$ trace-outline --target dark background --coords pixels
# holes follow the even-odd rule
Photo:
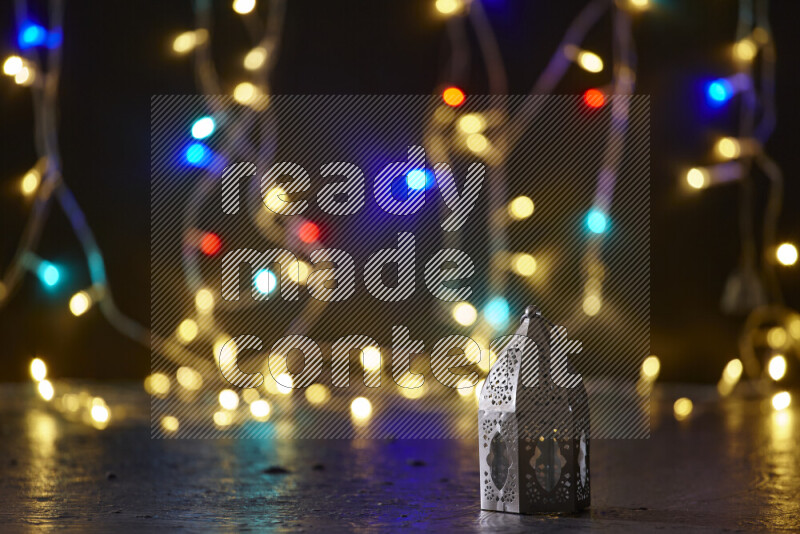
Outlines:
[[[727,186],[687,196],[681,182],[685,168],[709,162],[715,138],[735,133],[736,106],[709,111],[701,93],[707,80],[734,72],[729,50],[735,35],[737,3],[730,0],[658,0],[652,10],[636,16],[635,35],[639,60],[637,93],[652,95],[652,352],[661,356],[664,380],[715,381],[726,361],[736,354],[736,337],[742,319],[722,316],[718,304],[725,280],[736,265],[739,252],[737,221],[738,186]],[[190,1],[112,2],[67,2],[64,29],[60,132],[64,176],[82,205],[106,258],[110,284],[120,309],[145,324],[149,315],[149,111],[151,94],[196,93],[190,58],[171,53],[173,36],[193,27]],[[432,0],[290,1],[281,50],[272,85],[273,93],[432,94],[443,80],[438,77],[448,52],[443,19],[436,16]],[[96,310],[76,319],[66,306],[70,295],[89,284],[84,259],[64,217],[54,209],[38,252],[63,267],[64,282],[47,291],[30,275],[0,314],[3,364],[0,381],[26,378],[29,359],[36,353],[46,356],[53,377],[142,378],[150,369],[149,352],[114,331]],[[484,0],[505,57],[511,93],[526,93],[555,50],[567,26],[585,2],[581,0],[558,1]],[[800,119],[796,24],[800,6],[795,0],[772,1],[771,19],[778,53],[777,76],[778,126],[767,148],[784,170],[786,186],[778,239],[797,242],[800,237],[800,188],[795,129]],[[15,249],[30,204],[18,193],[19,178],[35,161],[32,133],[31,92],[4,76],[0,81],[0,222],[0,265],[4,270]],[[216,2],[218,18],[212,37],[226,91],[245,78],[240,59],[251,46],[239,18],[226,2]],[[4,57],[17,52],[12,1],[0,5],[0,51]],[[608,81],[607,74],[591,77],[573,67],[556,92],[574,94]],[[777,270],[788,306],[800,306],[800,280],[796,268]],[[585,47],[610,58],[610,27],[608,17],[587,38]],[[462,84],[469,94],[488,92],[478,50],[473,46],[472,78]],[[758,176],[757,207],[763,208],[765,178]],[[46,26],[42,3],[32,2],[33,11]]]

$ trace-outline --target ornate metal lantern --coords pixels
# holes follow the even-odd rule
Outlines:
[[[579,342],[568,343],[565,329],[548,322],[534,306],[529,306],[522,317],[520,326],[492,368],[483,386],[479,399],[479,447],[482,509],[526,514],[576,512],[590,505],[589,450],[589,420],[588,399],[580,375],[572,374],[566,359],[566,353],[579,351]]]

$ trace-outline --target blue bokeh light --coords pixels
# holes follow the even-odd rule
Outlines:
[[[725,79],[718,79],[707,85],[707,93],[709,104],[715,107],[721,106],[729,100],[734,95],[734,89],[731,83]]]
[[[510,315],[510,308],[507,300],[502,297],[498,296],[492,298],[486,305],[484,309],[484,316],[487,322],[493,327],[497,329],[503,328],[507,325]]]
[[[62,43],[63,39],[63,34],[62,29],[58,28],[47,33],[46,44],[47,48],[54,49],[60,47]]]
[[[30,22],[22,23],[18,36],[18,44],[20,49],[26,49],[42,45],[47,38],[47,31],[41,25]]]
[[[268,269],[263,269],[258,271],[254,280],[256,288],[260,293],[265,294],[271,293],[276,288],[277,282],[275,275]]]
[[[187,149],[185,155],[186,161],[190,164],[196,166],[205,166],[210,158],[209,150],[203,143],[192,143]]]
[[[46,261],[42,261],[37,268],[37,275],[40,279],[42,283],[48,287],[54,287],[58,282],[60,278],[60,273],[57,267],[51,263]]]
[[[591,209],[587,215],[586,222],[587,227],[592,233],[599,234],[606,232],[609,226],[609,221],[607,215],[598,209]]]
[[[422,190],[426,188],[428,182],[428,178],[427,174],[425,170],[415,169],[408,172],[406,176],[406,182],[409,188],[416,190]]]

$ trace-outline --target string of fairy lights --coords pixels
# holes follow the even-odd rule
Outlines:
[[[105,272],[103,256],[84,215],[61,172],[57,124],[57,91],[61,65],[63,0],[49,0],[48,28],[32,20],[25,0],[16,1],[18,51],[3,62],[3,73],[33,92],[34,136],[38,160],[19,180],[20,193],[31,201],[30,214],[15,254],[0,280],[0,307],[10,299],[27,271],[48,288],[63,283],[62,267],[35,253],[49,210],[56,206],[64,212],[85,254],[92,285],[74,292],[67,305],[77,318],[96,306],[116,329],[179,365],[173,376],[157,371],[145,379],[145,389],[156,398],[199,390],[209,373],[218,373],[214,358],[235,358],[236,348],[211,319],[220,299],[198,273],[197,258],[217,256],[224,248],[223,236],[194,224],[198,216],[187,206],[183,265],[187,285],[194,294],[195,314],[180,321],[173,337],[161,339],[117,309]],[[763,390],[771,392],[787,374],[789,350],[796,350],[800,333],[800,314],[783,306],[774,270],[795,265],[799,256],[794,244],[776,240],[776,226],[781,204],[782,171],[763,148],[775,128],[774,75],[775,49],[767,15],[768,1],[740,0],[740,25],[731,48],[734,73],[705,85],[709,105],[718,108],[740,106],[739,132],[719,139],[714,148],[716,163],[690,168],[684,178],[689,190],[708,190],[734,182],[742,187],[741,223],[742,259],[722,305],[730,310],[744,309],[749,312],[742,334],[739,357],[727,363],[717,388],[721,396],[730,394],[745,371],[752,377],[762,376]],[[492,333],[504,329],[510,317],[509,302],[503,297],[507,271],[527,280],[538,275],[537,259],[530,252],[505,250],[508,225],[522,224],[535,214],[534,199],[521,195],[506,202],[504,192],[505,157],[516,138],[504,124],[533,121],[534,115],[514,115],[502,108],[477,113],[460,111],[470,96],[458,82],[464,78],[468,42],[463,38],[466,26],[475,32],[491,94],[507,93],[505,68],[493,29],[479,0],[431,0],[431,15],[445,20],[452,53],[441,89],[441,104],[432,111],[425,138],[447,140],[433,156],[437,161],[449,161],[452,152],[468,151],[485,161],[490,175],[489,212],[505,215],[491,218],[487,230],[493,258],[502,258],[502,268],[488,271],[489,299],[480,310],[469,301],[452,305],[447,312],[455,324],[471,328],[470,336],[485,348]],[[270,78],[280,51],[286,0],[267,0],[267,17],[261,17],[255,0],[234,0],[231,5],[254,44],[240,57],[245,79],[231,85],[220,80],[211,49],[213,18],[211,0],[194,1],[194,27],[171,38],[171,50],[177,57],[192,55],[198,89],[206,95],[230,94],[239,105],[269,114]],[[584,38],[610,10],[615,48],[609,86],[589,86],[582,98],[588,109],[606,107],[608,94],[633,94],[636,81],[636,57],[632,31],[632,18],[656,7],[652,0],[591,0],[570,24],[554,54],[532,88],[531,94],[551,93],[573,65],[585,72],[588,80],[610,68],[598,53],[584,48]],[[585,250],[585,289],[578,311],[590,318],[603,312],[601,242],[611,224],[612,187],[598,188],[594,204],[585,215],[585,230],[594,236]],[[102,429],[109,423],[111,410],[102,398],[48,381],[45,361],[38,356],[31,362],[31,374],[42,398]],[[253,419],[264,421],[274,410],[266,395],[289,396],[292,379],[287,367],[274,378],[265,372],[264,393],[250,388],[239,393],[226,387],[218,393],[219,407],[211,417],[221,429],[233,423],[232,413],[246,406]],[[209,114],[193,120],[184,157],[188,165],[204,169],[211,153],[206,141],[212,136],[233,136],[237,133],[219,130],[213,102]],[[264,213],[256,222],[263,234],[280,243],[292,232],[306,245],[320,242],[320,228],[310,219],[286,228]],[[760,258],[753,228],[753,168],[769,178],[771,190],[765,217]],[[611,101],[613,120],[603,166],[604,176],[614,176],[619,162],[615,139],[625,136],[628,109]],[[350,404],[351,416],[358,421],[368,421],[374,410],[369,398],[357,397]],[[324,405],[332,396],[326,385],[315,384],[305,389],[305,399],[312,405]],[[656,380],[662,363],[654,354],[643,361],[640,375],[645,386]],[[276,287],[276,275],[266,268],[254,275],[255,288],[266,294]],[[362,364],[366,372],[381,368],[380,348],[369,347],[363,351]],[[318,304],[304,309],[299,320],[307,327],[317,320],[325,307]],[[275,149],[275,139],[260,139],[249,146],[269,158]],[[182,422],[175,415],[162,415],[159,426],[166,433],[176,432]],[[685,398],[675,402],[675,417],[683,420],[692,413],[692,401]],[[209,341],[215,357],[204,356],[186,346],[201,338]],[[779,411],[791,403],[789,391],[779,390],[772,397],[772,406]],[[406,178],[409,189],[425,188],[426,174],[410,172]],[[309,261],[297,260],[298,283],[302,284],[313,269]],[[265,203],[278,205],[285,192],[278,186],[265,194]],[[460,388],[457,394],[469,401],[481,387],[481,381],[474,389]],[[400,388],[399,393],[411,399],[420,398],[424,390]],[[762,344],[770,353],[763,366],[755,350]],[[479,360],[484,376],[496,356]],[[755,296],[744,293],[754,279],[760,289]]]

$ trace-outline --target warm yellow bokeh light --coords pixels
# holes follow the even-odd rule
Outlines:
[[[24,61],[18,56],[14,55],[8,57],[5,61],[3,65],[3,73],[9,76],[14,76],[18,74],[24,66]]]
[[[233,93],[233,98],[238,102],[242,104],[247,104],[254,100],[258,93],[257,89],[251,82],[242,82],[235,87]]]
[[[47,368],[45,363],[42,359],[38,358],[34,358],[31,362],[30,367],[30,372],[31,376],[35,381],[39,382],[45,379],[47,375]]]
[[[695,189],[701,189],[707,186],[709,182],[710,178],[708,171],[704,169],[698,168],[692,168],[687,172],[686,176],[686,180],[689,186]]]
[[[786,344],[788,340],[788,336],[786,330],[781,327],[771,327],[767,332],[766,340],[769,346],[774,349],[778,349],[782,348]]]
[[[508,213],[513,219],[520,220],[530,217],[534,211],[534,203],[528,196],[518,196],[511,201],[508,206]]]
[[[203,288],[198,291],[195,296],[195,305],[198,312],[205,313],[209,313],[213,310],[214,304],[214,298],[212,292],[208,289]]]
[[[282,394],[290,394],[293,390],[293,380],[290,374],[286,373],[282,373],[275,377],[277,391]]]
[[[69,302],[69,309],[74,316],[79,316],[85,313],[92,305],[92,300],[90,295],[85,291],[80,291],[72,296]]]
[[[468,149],[475,153],[481,153],[485,151],[489,147],[489,143],[487,138],[481,134],[477,133],[471,134],[466,138],[466,145]]]
[[[263,66],[267,58],[267,49],[261,46],[258,46],[249,51],[245,56],[243,62],[244,67],[249,70],[257,70]]]
[[[789,266],[796,265],[798,258],[798,251],[794,244],[788,243],[782,243],[776,250],[776,258],[782,265]]]
[[[419,377],[414,376],[409,372],[405,372],[398,382],[400,394],[404,397],[411,400],[421,398],[425,393],[425,388],[424,384],[419,384]]]
[[[216,411],[213,416],[213,420],[216,425],[220,427],[225,427],[230,425],[233,421],[233,416],[231,412],[227,411]]]
[[[372,412],[372,404],[367,398],[363,397],[358,397],[351,402],[351,412],[352,416],[356,419],[363,420],[369,418]]]
[[[199,332],[199,328],[198,323],[191,319],[184,319],[180,324],[177,329],[177,336],[180,341],[184,343],[188,343],[194,340],[197,336]]]
[[[629,3],[631,7],[641,10],[647,9],[649,7],[650,1],[648,0],[629,0]]]
[[[735,43],[733,51],[734,53],[734,58],[743,61],[752,61],[757,54],[758,48],[755,42],[749,38],[745,38]]]
[[[724,137],[719,139],[715,147],[717,154],[721,157],[727,159],[733,159],[738,158],[741,152],[741,147],[740,143],[737,139],[730,137]]]
[[[777,381],[782,379],[785,375],[787,367],[787,361],[783,355],[777,355],[772,357],[769,361],[768,366],[768,371],[769,375],[773,380]]]
[[[264,202],[268,209],[275,213],[279,214],[290,205],[282,199],[286,194],[285,190],[277,186],[269,190],[264,197]]]
[[[580,51],[578,54],[576,59],[579,66],[585,70],[592,73],[598,73],[602,71],[604,67],[602,59],[595,53],[587,51]]]
[[[53,399],[54,393],[54,389],[52,383],[48,380],[44,379],[39,382],[37,388],[39,393],[44,400],[49,401]]]
[[[102,400],[102,399],[99,400],[102,402],[98,402],[93,405],[91,409],[90,414],[93,420],[98,423],[106,423],[110,418],[110,412],[108,408]]]
[[[193,50],[197,46],[204,43],[207,39],[208,35],[206,29],[200,29],[193,31],[187,31],[182,33],[175,37],[172,45],[173,51],[179,54],[187,53]]]
[[[181,386],[188,390],[196,390],[200,388],[204,382],[201,374],[192,368],[184,366],[179,368],[176,373],[176,379]]]
[[[458,124],[461,131],[467,134],[479,133],[485,128],[485,122],[481,114],[471,113],[464,116],[460,119]]]
[[[535,273],[537,265],[535,258],[531,255],[526,253],[517,253],[512,256],[511,265],[514,272],[521,276],[530,276]]]
[[[593,316],[597,315],[600,311],[602,305],[602,301],[600,297],[596,295],[589,295],[584,298],[583,304],[583,309],[584,313],[588,316]]]
[[[17,73],[14,77],[15,84],[23,85],[31,85],[35,79],[35,72],[32,67],[24,66]]]
[[[330,397],[330,393],[327,387],[321,384],[312,384],[307,388],[305,392],[305,396],[308,402],[316,405],[325,403]]]
[[[311,269],[310,265],[302,260],[300,260],[291,263],[288,268],[287,278],[301,285],[305,284]]]
[[[784,391],[774,394],[771,401],[772,406],[775,410],[779,411],[783,410],[787,408],[791,405],[791,394],[787,391]]]
[[[466,379],[462,379],[457,385],[457,391],[460,396],[467,398],[473,395],[474,393],[473,391],[474,385],[472,382]]]
[[[149,394],[159,396],[164,396],[169,392],[170,386],[170,381],[168,376],[162,373],[154,373],[145,378],[144,385],[145,391]]]
[[[255,9],[256,1],[254,0],[234,0],[232,6],[234,11],[239,14],[247,14],[253,11],[254,7]]]
[[[270,407],[269,403],[265,400],[260,399],[255,401],[250,404],[250,411],[253,417],[257,419],[264,420],[269,416],[270,412]]]
[[[436,0],[435,5],[436,9],[441,13],[447,15],[453,14],[457,12],[463,8],[463,0]]]
[[[172,416],[163,416],[160,422],[163,430],[168,433],[176,432],[179,428],[179,421],[176,417]]]
[[[40,173],[34,169],[25,174],[22,179],[20,185],[21,190],[24,195],[28,196],[34,193],[38,188],[40,183],[41,177]]]
[[[475,307],[465,301],[457,304],[453,307],[452,314],[455,321],[463,326],[470,326],[477,320],[477,311]]]
[[[675,401],[673,406],[675,418],[680,421],[685,419],[690,416],[693,410],[693,404],[691,400],[685,397],[682,397]]]
[[[740,359],[736,358],[728,362],[725,367],[723,373],[723,381],[730,383],[735,383],[739,380],[742,375],[743,371],[743,364]]]
[[[238,394],[234,391],[229,389],[225,389],[220,392],[218,398],[219,403],[224,409],[229,410],[234,410],[238,407],[239,403],[239,398]]]
[[[650,355],[643,362],[641,368],[641,375],[646,379],[650,381],[654,381],[658,377],[660,370],[660,361],[658,357],[654,355]]]
[[[379,347],[369,346],[362,349],[362,365],[365,370],[372,371],[380,370],[381,366],[381,353]]]

